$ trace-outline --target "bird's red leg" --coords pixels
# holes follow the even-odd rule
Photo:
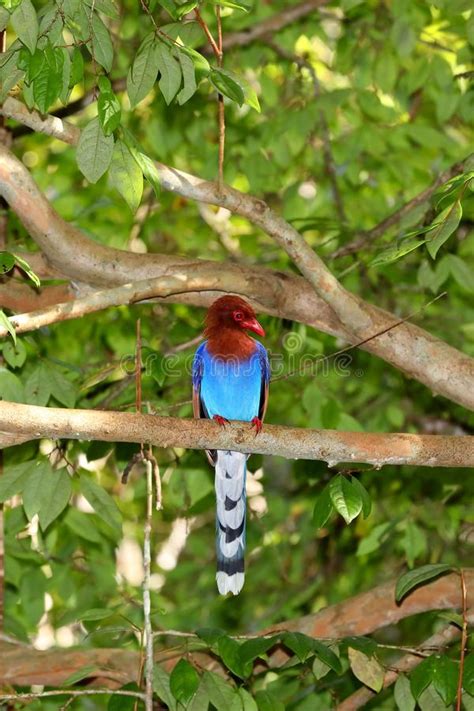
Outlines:
[[[261,432],[263,427],[263,423],[261,419],[257,417],[254,417],[251,421],[251,427],[255,427],[256,431],[256,435],[260,433]]]
[[[230,421],[222,416],[218,415],[214,415],[212,419],[218,423],[219,425],[224,426],[230,423]]]

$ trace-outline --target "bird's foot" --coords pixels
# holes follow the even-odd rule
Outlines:
[[[251,428],[255,426],[256,433],[255,431],[255,435],[259,434],[262,431],[263,427],[263,423],[261,419],[257,417],[254,417],[251,421]]]
[[[212,419],[218,423],[219,425],[224,426],[230,423],[230,420],[222,416],[218,415],[214,415]]]

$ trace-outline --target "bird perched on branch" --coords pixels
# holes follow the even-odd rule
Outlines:
[[[211,305],[206,316],[204,335],[206,340],[197,349],[193,364],[193,406],[195,418],[212,418],[223,426],[230,420],[249,421],[258,434],[261,430],[267,404],[270,369],[267,352],[263,345],[247,334],[247,330],[264,337],[264,330],[257,320],[253,308],[240,297],[228,295],[220,298]],[[209,460],[215,468],[215,486],[217,506],[216,521],[217,586],[220,594],[224,595],[230,592],[237,596],[244,584],[245,523],[246,517],[246,461],[249,455],[237,452],[216,450],[207,452]]]

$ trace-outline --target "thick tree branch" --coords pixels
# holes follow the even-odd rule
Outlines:
[[[328,607],[313,615],[284,622],[262,631],[262,635],[275,633],[282,630],[299,631],[310,636],[333,639],[356,635],[368,635],[381,628],[422,612],[433,610],[456,609],[460,607],[459,584],[459,575],[450,574],[415,590],[405,597],[401,604],[395,604],[395,582],[386,583],[335,605]],[[50,686],[59,686],[73,673],[85,667],[93,668],[88,679],[106,678],[121,685],[137,679],[140,660],[139,652],[120,649],[52,649],[45,652],[29,649],[22,644],[14,645],[0,639],[0,684],[12,684],[20,686],[39,684]],[[155,649],[155,661],[170,670],[185,652],[176,649],[176,638],[170,636],[174,650]],[[226,673],[213,656],[203,653],[190,652],[189,657],[201,668],[211,669],[222,674]],[[290,655],[279,646],[269,652],[269,667],[277,667],[287,662]],[[465,571],[467,589],[472,590],[474,583],[474,569]]]
[[[361,340],[350,332],[372,337],[398,320],[346,291],[294,229],[260,200],[227,187],[219,192],[216,185],[162,164],[157,164],[163,188],[193,200],[219,205],[245,217],[272,237],[286,250],[321,298],[317,297],[304,281],[284,274],[232,265],[219,265],[209,285],[211,291],[216,282],[216,272],[236,279],[231,289],[256,301],[264,310],[308,323],[331,333],[338,333],[351,342]],[[188,291],[186,284],[187,278],[209,270],[211,263],[154,255],[139,255],[109,248],[93,242],[76,229],[62,220],[38,189],[25,167],[5,149],[0,149],[0,191],[42,249],[52,265],[75,280],[101,285],[111,285],[173,273],[179,268],[183,276],[183,292]],[[434,391],[474,410],[474,360],[408,323],[370,341],[366,348],[424,383]],[[181,299],[192,303],[205,303],[211,295]]]
[[[316,430],[267,425],[257,438],[248,423],[234,423],[224,428],[211,421],[161,417],[141,414],[39,407],[2,401],[0,405],[0,432],[18,435],[28,435],[32,440],[44,437],[109,441],[114,442],[147,442],[159,447],[180,447],[194,449],[218,449],[281,456],[291,458],[325,460],[331,465],[341,462],[354,462],[369,463],[376,466],[406,464],[431,467],[474,467],[474,436],[452,436],[342,432],[331,430]]]

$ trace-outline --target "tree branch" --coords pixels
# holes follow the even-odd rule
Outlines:
[[[0,401],[0,432],[27,435],[34,440],[42,437],[120,442],[146,442],[159,447],[179,447],[191,449],[217,449],[282,456],[288,458],[325,460],[331,466],[341,462],[369,463],[376,466],[405,464],[432,467],[474,467],[474,436],[455,436],[345,432],[266,425],[264,431],[256,437],[248,423],[234,423],[224,428],[209,420],[193,420],[128,413],[43,407]]]
[[[281,273],[235,265],[214,265],[214,276],[209,284],[209,290],[216,281],[216,272],[236,279],[233,291],[255,300],[264,310],[308,323],[331,333],[338,333],[352,343],[384,330],[398,319],[351,294],[341,285],[297,232],[261,200],[225,186],[220,193],[216,185],[162,164],[157,164],[163,188],[193,200],[222,206],[246,218],[269,235],[284,248],[321,298],[317,298],[304,281]],[[202,262],[158,255],[140,255],[110,248],[93,242],[78,230],[61,219],[39,190],[25,167],[4,148],[0,148],[0,191],[44,252],[51,264],[73,279],[98,285],[112,285],[172,273],[178,268],[183,275],[182,292],[187,291],[186,280],[203,270],[208,273],[212,262]],[[474,360],[418,328],[406,324],[369,342],[367,349],[424,383],[433,391],[474,410]],[[199,297],[179,298],[190,303],[206,303],[205,298]],[[46,120],[32,112],[32,123],[41,119],[43,128]]]
[[[410,616],[433,610],[458,609],[460,604],[459,587],[459,575],[452,573],[414,590],[398,605],[395,601],[395,581],[386,583],[308,616],[283,622],[261,631],[260,635],[269,635],[283,630],[298,631],[317,638],[334,639],[357,635],[367,635],[385,626],[394,624]],[[22,644],[14,645],[0,639],[0,684],[12,684],[20,686],[39,684],[50,686],[60,686],[72,674],[85,667],[93,667],[88,679],[109,679],[120,685],[137,679],[141,655],[134,651],[114,648],[64,649],[54,649],[43,651],[29,649]],[[172,638],[173,650],[155,649],[155,662],[162,665],[170,671],[184,653],[176,649],[176,639]],[[226,671],[213,656],[205,653],[189,652],[189,658],[203,668],[211,669],[223,675]],[[291,655],[279,646],[269,651],[269,666],[275,668],[287,662]],[[474,585],[474,569],[465,570],[467,588],[471,590]],[[258,662],[262,668],[265,662]]]
[[[444,171],[438,174],[436,178],[432,184],[385,218],[374,227],[362,233],[352,241],[342,246],[333,252],[330,258],[336,258],[348,255],[358,251],[381,236],[391,227],[397,224],[412,211],[420,205],[428,201],[438,188],[444,183],[459,174],[462,174],[466,168],[467,162],[473,159],[471,155],[469,157],[456,163]]]
[[[223,47],[225,51],[237,47],[245,46],[259,39],[268,35],[273,35],[286,27],[290,24],[310,14],[314,10],[327,4],[329,0],[306,0],[297,5],[291,6],[261,22],[249,27],[248,29],[230,34],[224,40]]]

